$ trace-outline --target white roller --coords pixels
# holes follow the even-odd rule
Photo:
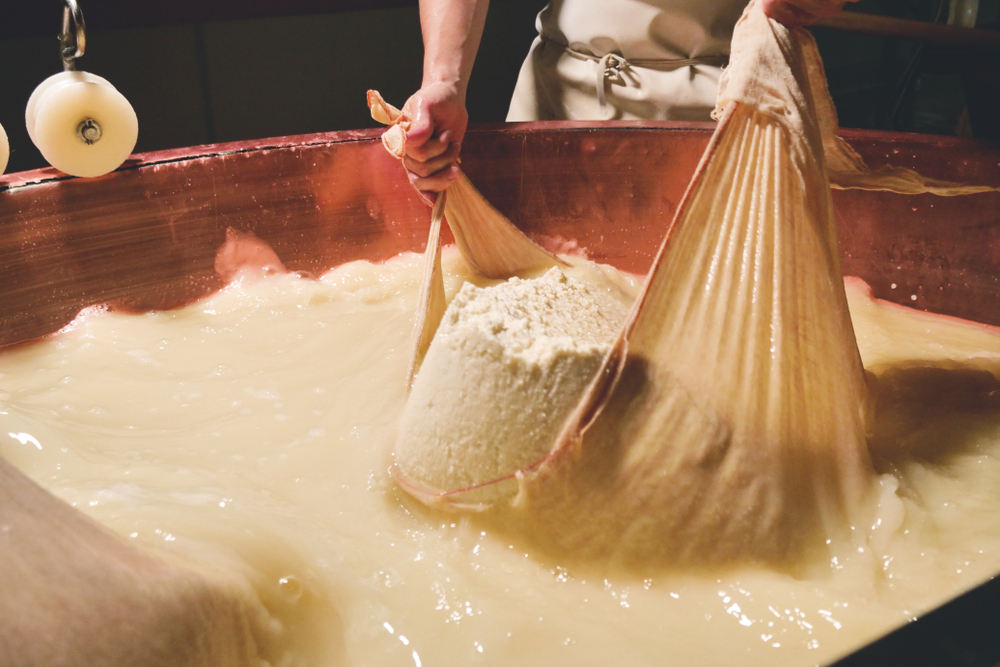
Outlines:
[[[9,155],[10,151],[8,138],[4,128],[0,124],[0,175],[4,172],[8,163]]]
[[[26,127],[31,140],[35,142],[34,131],[37,113],[41,100],[52,90],[75,83],[86,82],[99,83],[115,89],[108,81],[101,77],[87,72],[77,71],[64,71],[49,77],[36,87],[28,101],[25,114]]]
[[[49,78],[38,87],[29,101],[26,111],[26,125],[33,142],[51,165],[69,174],[84,177],[92,177],[106,174],[121,165],[134,148],[138,132],[138,122],[134,111],[126,99],[104,79],[85,72],[65,72]]]

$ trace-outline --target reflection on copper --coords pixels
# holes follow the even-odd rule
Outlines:
[[[258,238],[251,232],[241,232],[227,227],[225,242],[217,249],[213,267],[220,279],[227,284],[245,277],[259,279],[269,275],[285,274],[289,272],[272,248]]]
[[[251,233],[272,247],[287,269],[316,275],[340,263],[361,258],[380,261],[406,250],[422,250],[431,214],[378,141],[379,129],[185,148],[137,156],[118,171],[96,179],[71,179],[52,169],[0,176],[0,346],[52,333],[68,323],[81,308],[97,303],[130,310],[173,308],[212,293],[224,284],[213,268],[217,251],[226,239],[226,229]],[[472,127],[463,144],[463,168],[488,200],[531,236],[574,241],[594,259],[637,273],[647,270],[713,129],[710,123],[541,123]],[[1000,192],[949,198],[857,191],[834,191],[844,273],[866,279],[878,297],[915,307],[1000,325]],[[1000,145],[943,137],[860,131],[841,132],[872,167],[895,163],[941,179],[1000,186]]]

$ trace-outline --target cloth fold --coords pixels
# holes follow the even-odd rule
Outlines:
[[[859,154],[837,135],[838,119],[829,91],[821,57],[814,38],[804,29],[789,30],[758,12],[746,11],[738,23],[731,50],[731,59],[741,66],[726,68],[720,78],[717,104],[713,116],[717,121],[729,101],[739,102],[786,125],[790,130],[803,136],[812,154],[817,154],[821,143],[832,188],[883,190],[903,194],[931,193],[943,196],[971,194],[996,190],[991,187],[956,183],[924,177],[912,170],[888,165],[875,170],[869,169]],[[808,132],[804,120],[813,116],[818,122],[819,136]],[[803,82],[801,88],[795,81]]]

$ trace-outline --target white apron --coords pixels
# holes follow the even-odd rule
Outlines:
[[[522,67],[508,113],[507,121],[548,120],[708,120],[714,106],[721,67],[727,62],[733,28],[748,0],[552,0],[536,18],[538,34]]]

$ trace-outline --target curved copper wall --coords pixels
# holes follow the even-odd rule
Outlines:
[[[397,162],[382,149],[376,129],[197,147],[140,155],[117,172],[92,180],[68,178],[51,169],[0,176],[0,345],[9,345],[59,330],[84,306],[103,303],[134,310],[175,307],[222,287],[212,263],[227,227],[250,231],[270,244],[290,269],[315,273],[356,258],[382,260],[407,249],[422,250],[430,213],[411,191]],[[532,123],[473,127],[463,144],[464,168],[487,198],[529,233],[574,240],[594,258],[635,272],[647,269],[713,128],[709,123]],[[951,198],[835,190],[844,272],[867,280],[880,298],[1000,326],[1000,192]],[[849,131],[842,133],[873,167],[891,163],[914,168],[927,176],[1000,186],[1000,145],[940,137]]]

